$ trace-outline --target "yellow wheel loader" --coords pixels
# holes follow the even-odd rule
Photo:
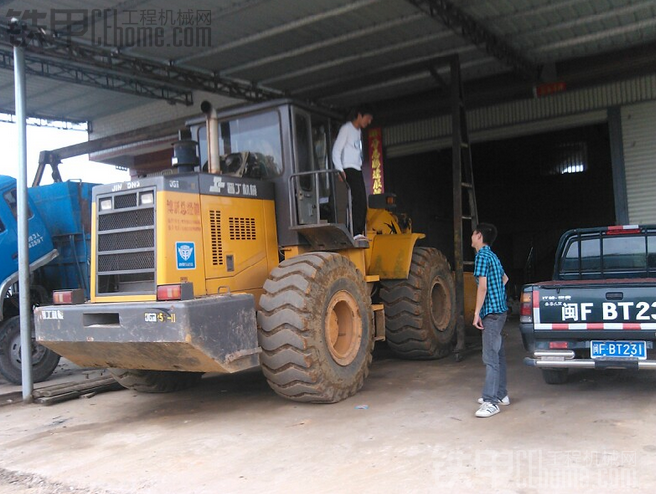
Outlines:
[[[146,392],[166,392],[193,386],[205,372],[231,373],[260,366],[274,392],[295,401],[332,403],[356,394],[368,374],[374,341],[386,338],[392,351],[405,358],[428,359],[446,356],[452,347],[457,319],[453,278],[447,259],[435,249],[414,245],[425,235],[412,232],[410,220],[394,213],[393,195],[370,196],[366,240],[354,240],[351,227],[350,192],[330,164],[331,139],[340,125],[334,115],[288,100],[275,101],[219,111],[204,103],[201,107],[205,115],[191,121],[174,148],[173,167],[157,176],[139,177],[124,183],[94,187],[90,300],[71,290],[54,293],[55,305],[35,309],[37,341],[81,366],[108,367],[119,383],[128,388]]]

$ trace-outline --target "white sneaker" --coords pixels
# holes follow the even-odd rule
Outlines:
[[[500,409],[498,405],[488,402],[484,402],[479,409],[475,412],[475,416],[481,418],[485,418],[490,417],[499,413]]]
[[[355,241],[364,240],[368,240],[368,239],[365,235],[359,234],[353,237]]]
[[[510,405],[510,400],[508,395],[507,395],[499,402],[498,403],[499,405],[508,406]],[[482,397],[477,400],[479,404],[483,404],[484,402],[483,398]]]

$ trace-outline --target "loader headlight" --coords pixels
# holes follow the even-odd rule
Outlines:
[[[153,192],[146,192],[140,194],[140,205],[152,205],[153,203],[154,197]]]
[[[100,205],[100,210],[103,211],[107,211],[112,209],[112,200],[111,198],[107,198],[105,199],[101,199],[99,203]]]

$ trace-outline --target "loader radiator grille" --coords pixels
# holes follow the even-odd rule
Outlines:
[[[98,207],[97,230],[97,278],[96,291],[98,295],[119,294],[152,294],[155,290],[155,237],[155,212],[153,204],[138,206],[137,191],[119,192],[112,196],[112,210],[102,211]],[[154,188],[149,188],[155,194]]]
[[[126,250],[140,248],[150,248],[154,247],[154,230],[143,230],[141,231],[132,231],[120,233],[115,233],[111,235],[103,235],[98,237],[98,251],[100,252],[120,250]]]
[[[114,201],[114,208],[117,209],[131,208],[137,206],[137,196],[136,192],[134,193],[119,195],[115,196]]]
[[[249,218],[231,217],[229,220],[229,224],[230,240],[256,240],[255,218]]]
[[[210,210],[210,230],[212,250],[212,264],[215,266],[224,265],[223,256],[223,252],[221,234],[221,213],[217,210]]]
[[[132,272],[136,270],[153,269],[154,267],[154,257],[148,253],[138,252],[132,252],[134,253],[116,254],[105,255],[99,256],[98,271],[101,272],[120,272],[125,271]]]
[[[98,231],[100,232],[138,227],[154,226],[154,210],[151,205],[148,209],[136,209],[115,213],[104,214],[98,217]]]

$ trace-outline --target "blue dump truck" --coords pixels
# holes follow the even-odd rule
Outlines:
[[[531,355],[523,361],[528,365],[540,368],[547,384],[561,384],[567,382],[569,370],[578,368],[609,369],[656,370],[656,225],[634,225],[571,230],[562,235],[557,252],[553,280],[523,286],[520,327],[525,348]]]
[[[31,304],[35,306],[50,303],[52,291],[61,288],[76,288],[84,290],[88,298],[90,241],[90,203],[93,184],[68,181],[28,189],[28,212]],[[0,175],[0,304],[0,374],[10,382],[16,384],[21,384],[21,360],[19,310],[17,215],[17,199],[16,182],[14,178]],[[48,378],[56,368],[60,358],[56,353],[34,342],[33,336],[32,354],[34,383]]]

